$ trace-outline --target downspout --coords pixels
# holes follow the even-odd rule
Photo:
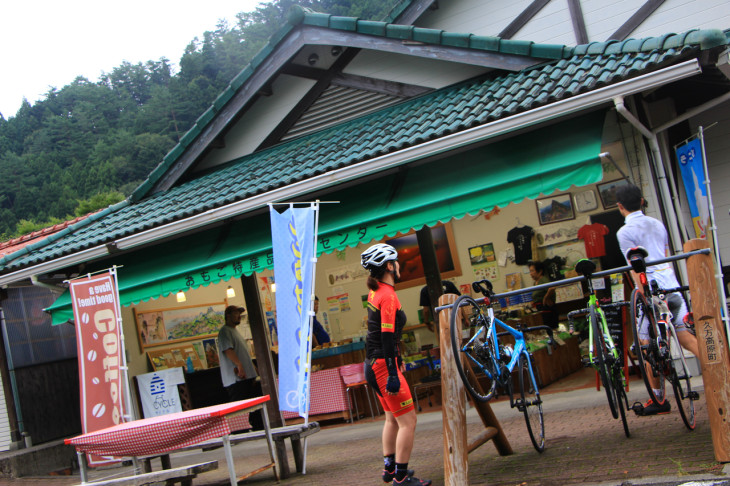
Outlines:
[[[623,97],[615,97],[613,100],[616,110],[647,139],[651,151],[653,164],[657,173],[658,184],[663,200],[673,204],[667,206],[667,220],[672,247],[676,251],[681,251],[683,242],[679,230],[678,222],[684,226],[684,224],[681,212],[676,211],[674,198],[672,198],[669,189],[665,170],[656,134],[647,128],[625,107]],[[686,282],[686,274],[682,277]]]

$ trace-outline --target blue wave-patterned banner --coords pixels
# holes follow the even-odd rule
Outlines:
[[[315,212],[314,207],[300,208],[290,208],[279,214],[272,206],[270,210],[276,289],[277,328],[279,344],[279,396],[280,410],[298,412],[300,416],[307,417],[309,409],[309,387],[310,379],[309,352],[311,344],[310,333],[310,318],[314,248]]]

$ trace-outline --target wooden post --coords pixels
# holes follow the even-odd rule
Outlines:
[[[696,255],[687,259],[687,266],[692,306],[700,356],[698,356],[701,365],[705,396],[710,423],[715,459],[720,462],[730,462],[730,420],[728,415],[730,411],[730,358],[728,354],[728,344],[721,318],[712,254]],[[684,244],[684,252],[710,247],[708,241],[700,239],[693,239]]]
[[[454,353],[450,337],[450,322],[451,310],[447,309],[439,313],[442,399],[442,405],[444,452],[444,486],[457,486],[468,485],[468,460],[466,418],[466,408],[465,390],[454,361]],[[452,304],[459,297],[453,294],[444,294],[439,300],[439,306]]]
[[[269,332],[264,313],[260,303],[256,273],[249,276],[241,276],[241,282],[247,310],[250,329],[251,329],[258,371],[261,378],[262,392],[270,396],[270,400],[266,404],[269,419],[271,427],[280,427],[284,425],[283,417],[279,407],[278,383],[269,344]],[[283,480],[289,477],[290,472],[284,439],[274,441],[277,455],[280,476]]]
[[[430,310],[432,316],[424,316],[424,320],[432,319],[435,326],[439,326],[440,319],[437,319],[434,310],[443,292],[439,268],[431,230],[429,226],[424,226],[422,229],[417,231],[416,234],[427,286],[427,291],[429,295],[429,299],[432,304]],[[439,346],[440,332],[436,329],[434,332],[437,342],[437,346]]]

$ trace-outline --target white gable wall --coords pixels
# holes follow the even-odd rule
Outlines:
[[[440,0],[438,9],[426,13],[416,22],[416,26],[440,29],[452,32],[472,33],[481,35],[496,36],[533,2],[525,0]],[[730,27],[730,2],[726,0],[667,0],[628,37],[638,38],[682,32],[697,28],[704,29],[726,29]],[[536,42],[575,45],[576,40],[568,7],[567,0],[552,0],[539,12],[512,38],[516,40],[527,40]],[[635,0],[580,0],[589,41],[605,41],[638,10],[644,2]]]
[[[632,36],[638,38],[672,33],[684,32],[695,28],[704,29],[725,29],[730,28],[730,1],[726,0],[666,0],[645,22],[639,26]]]
[[[531,4],[533,0],[438,0],[438,10],[429,10],[414,24],[420,27],[440,29],[450,32],[471,33],[481,35],[495,36],[505,28],[518,15]]]
[[[10,450],[11,444],[11,437],[9,420],[8,419],[7,408],[2,380],[0,380],[0,451],[6,451]]]
[[[555,44],[574,45],[577,43],[567,3],[567,0],[552,0],[520,30],[512,38],[516,40],[527,40],[544,44]]]
[[[256,148],[276,127],[281,121],[295,106],[314,84],[313,80],[280,75],[273,84],[273,96],[260,97],[256,102],[225,136],[225,148],[214,150],[203,159],[196,169],[201,170],[225,163],[240,157],[253,153]]]
[[[690,120],[692,130],[695,134],[699,126],[703,126],[704,130],[707,158],[716,225],[718,229],[718,238],[721,260],[724,266],[730,265],[730,216],[727,212],[730,208],[730,193],[727,189],[730,185],[730,102],[726,102]],[[713,127],[709,128],[713,123],[718,123]]]

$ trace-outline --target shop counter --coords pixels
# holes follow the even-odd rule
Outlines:
[[[312,351],[312,366],[320,366],[324,369],[335,368],[346,365],[365,362],[365,341],[358,342],[353,342],[337,346],[323,348]]]

